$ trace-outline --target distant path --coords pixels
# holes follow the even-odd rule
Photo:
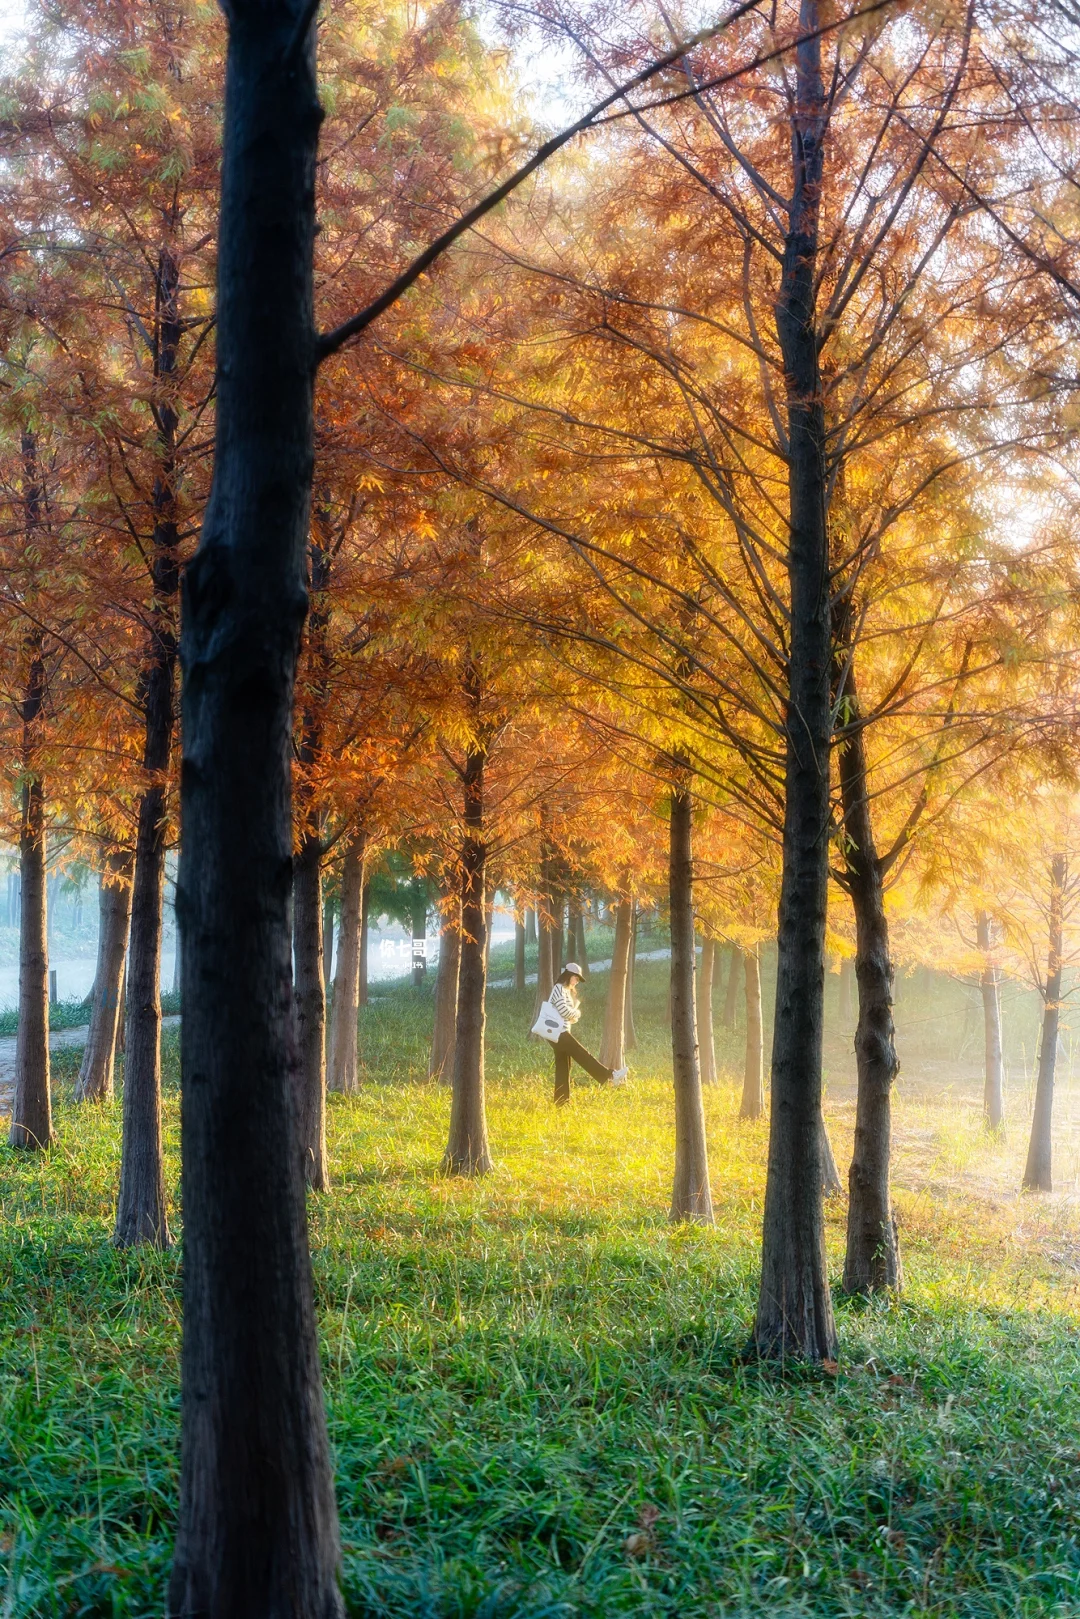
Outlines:
[[[638,952],[635,958],[637,962],[662,960],[670,958],[670,947],[647,952]],[[488,987],[495,989],[513,988],[515,981],[513,977],[489,981]],[[609,970],[612,964],[610,958],[589,963],[589,972]],[[537,972],[532,972],[526,976],[526,984],[535,984],[537,980]]]
[[[10,1112],[12,1088],[14,1084],[16,1049],[16,1035],[0,1037],[0,1113]],[[50,1051],[74,1047],[80,1049],[85,1045],[88,1036],[89,1025],[50,1032],[49,1043]],[[179,1015],[169,1015],[162,1019],[163,1027],[179,1024]]]

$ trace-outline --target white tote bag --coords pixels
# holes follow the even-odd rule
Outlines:
[[[552,1004],[549,1000],[545,1000],[541,1006],[536,1020],[531,1030],[532,1034],[537,1035],[553,1044],[557,1042],[562,1033],[566,1032],[568,1025],[564,1017]]]

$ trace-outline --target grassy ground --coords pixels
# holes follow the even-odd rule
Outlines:
[[[317,1290],[351,1614],[445,1619],[553,1619],[557,1616],[957,1615],[977,1619],[1080,1615],[1080,1432],[1076,1324],[1080,1236],[1073,1190],[1041,1200],[1017,1198],[1025,1090],[1016,1079],[1008,1137],[988,1145],[978,1123],[976,1065],[958,1049],[961,1008],[911,999],[926,1024],[897,1100],[897,1198],[908,1278],[903,1302],[864,1307],[836,1300],[843,1348],[837,1375],[766,1372],[739,1362],[753,1310],[766,1128],[738,1126],[733,1082],[707,1097],[717,1228],[673,1231],[665,1221],[672,1153],[669,1069],[663,1035],[663,966],[639,972],[641,1045],[628,1091],[580,1087],[568,1112],[551,1110],[547,1054],[524,1037],[532,1001],[492,994],[487,1080],[496,1173],[475,1186],[437,1178],[447,1118],[447,1093],[422,1082],[431,1002],[404,989],[376,999],[363,1017],[362,1048],[368,1083],[358,1100],[331,1099],[329,1131],[336,1189],[312,1204]],[[176,1489],[179,1255],[119,1255],[108,1246],[120,1111],[78,1109],[59,1102],[60,1146],[45,1159],[0,1155],[0,1615],[152,1616],[161,1613]],[[850,1067],[840,1033],[831,1043],[829,1128],[841,1163],[851,1149]],[[167,1042],[169,1173],[176,1177],[175,1034]],[[834,1274],[842,1254],[843,1206],[827,1217]],[[596,1040],[603,980],[596,981],[585,1029]],[[1062,1130],[1074,1129],[1072,1087],[1062,1091]],[[720,1053],[732,1075],[739,1036],[723,1036]],[[61,1098],[78,1054],[59,1054]]]

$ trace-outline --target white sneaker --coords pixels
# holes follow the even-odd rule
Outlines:
[[[627,1065],[613,1071],[610,1082],[614,1086],[621,1086],[627,1084],[628,1075],[629,1071]]]

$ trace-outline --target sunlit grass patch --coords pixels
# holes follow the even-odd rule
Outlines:
[[[902,1301],[837,1302],[842,1354],[835,1377],[789,1367],[786,1378],[742,1362],[754,1305],[768,1123],[738,1123],[740,1033],[717,1036],[725,1077],[706,1097],[717,1227],[673,1229],[667,1223],[673,1143],[662,968],[639,971],[639,1043],[627,1091],[580,1084],[567,1111],[551,1107],[551,1056],[526,1036],[533,997],[491,996],[487,1090],[495,1173],[475,1183],[440,1176],[449,1094],[424,1078],[431,999],[405,988],[379,999],[363,1016],[367,1084],[358,1098],[330,1098],[328,1129],[334,1190],[311,1201],[314,1263],[350,1610],[357,1615],[546,1619],[558,1616],[931,1615],[1002,1619],[1080,1613],[1080,1409],[1072,1253],[1077,1217],[1068,1199],[1019,1199],[1010,1192],[1024,1131],[987,1141],[976,1112],[913,1089],[897,1098],[897,1197],[908,1283]],[[47,1156],[0,1154],[0,1599],[5,1615],[160,1615],[176,1498],[180,1255],[117,1254],[110,1245],[120,1111],[59,1104],[59,1147]],[[837,1052],[828,1123],[840,1166],[850,1153],[853,1104]],[[165,1041],[170,1187],[177,1182],[176,1034]],[[844,1242],[844,1201],[827,1206],[830,1266],[838,1279]],[[591,986],[586,1036],[595,1043],[603,983]]]

